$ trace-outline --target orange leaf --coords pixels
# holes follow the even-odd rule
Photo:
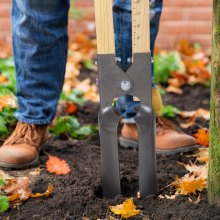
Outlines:
[[[15,194],[8,196],[8,200],[11,202],[16,202],[14,201],[20,200],[20,194],[16,193],[18,194]]]
[[[76,104],[71,102],[67,102],[67,105],[66,110],[68,114],[72,114],[76,113],[77,109],[77,108]]]
[[[52,195],[54,190],[54,189],[53,185],[49,184],[48,187],[47,191],[45,193],[41,193],[31,194],[30,193],[29,198],[35,198],[48,197]]]
[[[55,173],[57,175],[65,175],[69,173],[70,173],[71,170],[69,166],[66,162],[65,160],[62,160],[57,157],[49,155],[48,155],[49,157],[46,163],[47,170],[51,173]]]
[[[196,138],[196,142],[201,145],[208,147],[209,143],[209,134],[207,129],[199,129],[196,134],[192,135]]]

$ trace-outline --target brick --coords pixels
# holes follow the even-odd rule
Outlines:
[[[177,43],[178,43],[179,39],[184,38],[190,42],[197,41],[202,43],[206,47],[210,47],[211,43],[212,12],[212,0],[164,0],[164,4],[163,13],[161,18],[160,29],[158,37],[156,44],[165,48],[174,48]],[[70,38],[77,32],[87,31],[90,35],[94,36],[95,32],[94,14],[93,3],[94,0],[74,0],[74,6],[80,9],[83,13],[83,17],[79,20],[74,20],[70,19],[69,28]],[[0,40],[10,40],[10,11],[12,0],[0,0]]]
[[[6,17],[7,18],[3,18],[3,16],[0,20],[0,32],[3,31],[7,30],[6,31],[10,30],[10,26],[11,28],[10,24],[11,25],[10,23],[10,19]]]
[[[10,17],[11,8],[11,4],[7,3],[1,3],[0,8],[0,17]]]
[[[183,34],[211,34],[212,29],[212,25],[211,21],[184,21],[181,20],[177,21],[167,21],[161,22],[160,27],[160,32],[166,34],[178,34],[176,35]]]
[[[161,18],[162,22],[164,20],[212,20],[212,8],[210,7],[205,7],[191,8],[171,7],[164,7]]]
[[[212,7],[212,0],[164,0],[163,3],[164,7],[170,6],[187,7],[195,7],[208,6]]]
[[[74,0],[74,6],[79,7],[90,7],[94,5],[94,0]]]

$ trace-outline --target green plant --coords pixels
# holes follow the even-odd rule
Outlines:
[[[14,117],[14,113],[16,109],[10,107],[6,107],[5,109],[4,107],[2,111],[0,111],[0,138],[4,138],[8,136],[10,134],[11,130],[11,128],[13,128],[15,126],[16,122],[16,118]]]
[[[0,212],[4,212],[8,210],[9,206],[9,199],[5,196],[1,196],[0,194]]]
[[[171,75],[171,72],[175,70],[180,70],[182,65],[180,56],[178,52],[176,51],[172,51],[165,54],[159,54],[155,55],[154,60],[154,76],[155,82],[156,84],[161,83],[167,83],[168,80]]]
[[[90,125],[82,126],[80,126],[80,124],[75,116],[61,116],[60,118],[59,116],[57,123],[49,129],[50,131],[51,132],[57,136],[61,136],[65,135],[75,139],[83,139],[94,133],[95,133],[99,130],[94,126]]]
[[[0,179],[0,212],[4,212],[7,211],[8,207],[9,209],[9,201],[8,199],[1,190],[1,186],[2,187],[6,184],[6,180],[5,180],[1,178]]]
[[[0,73],[7,78],[7,82],[3,82],[1,85],[1,88],[5,88],[9,90],[14,94],[15,94],[16,90],[16,84],[15,73],[14,75],[15,69],[14,64],[13,57],[6,59],[0,59]]]
[[[163,117],[167,117],[174,118],[176,115],[177,114],[180,112],[179,109],[171,105],[166,105],[168,106],[163,106],[162,108],[162,112],[161,112]]]
[[[60,99],[62,100],[71,101],[77,104],[82,105],[85,103],[84,94],[83,92],[77,89],[73,89],[70,93],[66,94],[67,93],[63,93],[62,92],[61,97]]]

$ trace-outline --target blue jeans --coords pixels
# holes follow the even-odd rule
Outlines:
[[[119,61],[118,63],[121,68],[125,71],[130,65],[129,61],[132,56],[132,28],[131,5],[131,0],[127,0],[126,3],[122,0],[114,0],[113,13],[114,21],[115,39],[116,55]],[[155,87],[153,76],[154,69],[153,60],[153,54],[156,37],[158,32],[160,17],[162,10],[162,6],[163,0],[150,0],[150,45],[152,60],[151,71],[152,69],[152,86]],[[120,113],[123,118],[125,123],[135,123],[133,118],[136,114],[136,112],[140,103],[139,101],[134,101],[132,96],[128,95],[123,96],[119,97],[117,104],[118,110],[119,108]]]
[[[67,57],[68,39],[67,29],[68,17],[69,1],[65,0],[13,0],[12,11],[12,33],[14,57],[15,62],[16,76],[17,96],[19,108],[15,115],[18,120],[26,123],[41,124],[49,124],[55,115],[57,103],[63,86],[66,62]]]
[[[68,22],[68,18],[69,0],[13,0],[12,11],[12,34],[14,58],[15,62],[16,77],[17,95],[19,107],[15,115],[18,120],[26,123],[39,124],[49,124],[52,120],[56,113],[56,108],[62,88],[64,80],[65,68],[67,56],[68,40],[67,28]],[[114,7],[114,14],[116,31],[116,38],[120,43],[127,42],[131,42],[131,15],[129,8],[123,9],[116,1]],[[132,118],[135,113],[134,109],[129,106],[134,102],[126,97],[126,103],[124,102],[119,106],[124,118]],[[121,57],[125,66],[127,62],[127,57],[131,57],[131,45],[125,50],[116,43],[116,55]],[[155,24],[155,28],[150,31],[156,32],[151,37],[151,41],[154,42],[157,32],[159,20],[159,16],[155,16]],[[121,33],[124,23],[127,28]],[[161,5],[160,10],[162,7],[161,0],[158,0],[158,5]],[[124,111],[125,108],[124,103],[129,107]],[[154,27],[152,23],[151,21],[151,27]],[[153,48],[153,43],[151,43]]]

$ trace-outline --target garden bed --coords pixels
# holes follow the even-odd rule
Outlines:
[[[38,167],[45,168],[47,157],[46,152],[50,154],[66,160],[72,169],[71,173],[65,176],[57,176],[48,173],[46,169],[40,175],[32,176],[32,183],[31,187],[34,192],[45,192],[50,182],[54,187],[54,192],[52,196],[48,198],[30,199],[20,205],[13,206],[5,213],[0,215],[0,219],[23,220],[35,219],[56,220],[81,219],[86,216],[89,219],[104,219],[110,215],[110,211],[109,206],[122,203],[126,198],[133,197],[138,209],[142,210],[142,214],[132,218],[135,219],[154,219],[160,220],[171,219],[175,220],[180,219],[194,220],[199,219],[205,220],[206,219],[220,219],[220,209],[213,206],[208,205],[206,189],[201,194],[201,201],[197,204],[190,202],[188,196],[178,196],[174,199],[163,199],[158,196],[161,194],[169,194],[174,193],[173,188],[167,187],[178,176],[183,176],[186,172],[185,168],[176,162],[188,163],[190,160],[195,161],[195,158],[190,156],[193,153],[185,154],[178,154],[171,156],[157,156],[158,194],[149,196],[145,198],[137,199],[138,185],[138,153],[134,150],[119,148],[120,170],[122,190],[122,194],[111,200],[102,198],[102,193],[100,167],[100,148],[98,135],[94,135],[84,140],[64,140],[53,138],[45,145],[45,148],[41,155]],[[199,85],[193,87],[185,86],[183,89],[183,95],[176,95],[166,94],[164,98],[167,104],[173,104],[183,110],[195,110],[201,107],[208,109],[209,105],[209,88]],[[84,107],[80,107],[76,116],[82,124],[97,124],[97,116],[99,107],[97,103],[88,102]],[[13,176],[28,176],[33,167],[29,169],[17,171],[5,170]],[[192,135],[194,127],[186,129],[188,133]],[[191,196],[191,200],[196,200],[198,196]],[[178,124],[179,118],[172,119]],[[201,124],[206,123],[201,120]]]

